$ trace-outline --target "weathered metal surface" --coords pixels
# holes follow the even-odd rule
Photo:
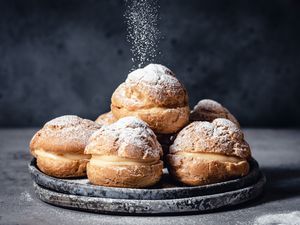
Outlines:
[[[205,212],[205,211],[218,209],[243,203],[255,198],[262,193],[265,182],[265,178],[262,174],[259,180],[254,184],[237,190],[221,193],[211,195],[197,196],[186,198],[173,199],[155,200],[120,199],[92,197],[65,194],[52,191],[42,187],[34,183],[34,188],[37,195],[42,201],[58,206],[99,213],[122,214],[155,214],[190,213]]]
[[[108,198],[119,199],[129,199],[150,200],[167,199],[184,198],[188,197],[209,195],[213,194],[226,192],[239,189],[254,183],[259,177],[259,167],[257,162],[253,159],[250,162],[251,168],[250,173],[246,176],[238,179],[207,185],[192,187],[184,186],[172,180],[165,168],[164,175],[160,183],[154,187],[145,189],[121,188],[98,186],[90,184],[86,178],[76,179],[60,179],[48,176],[41,172],[36,166],[36,161],[34,158],[29,165],[29,170],[34,181],[39,185],[45,187],[54,191],[63,193],[83,196]]]

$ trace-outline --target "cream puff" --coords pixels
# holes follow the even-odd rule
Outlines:
[[[86,174],[86,165],[91,155],[84,154],[84,150],[88,140],[92,133],[101,128],[101,126],[95,122],[72,115],[66,115],[54,119],[46,123],[33,137],[30,143],[30,149],[31,153],[36,159],[38,168],[43,172],[48,175],[61,178],[85,176]]]
[[[170,154],[166,156],[169,172],[177,180],[188,185],[200,185],[214,183],[228,180],[234,178],[245,176],[249,171],[249,165],[248,161],[251,156],[250,148],[248,144],[244,139],[244,135],[237,125],[226,119],[219,118],[209,122],[193,122],[179,132],[174,142],[170,147]]]
[[[111,100],[111,110],[116,118],[120,118],[128,116],[134,116],[139,118],[146,122],[155,133],[164,134],[170,134],[175,133],[185,126],[188,123],[190,110],[188,104],[188,97],[187,92],[183,85],[178,80],[172,71],[166,67],[158,64],[149,64],[148,66],[134,71],[129,74],[125,82],[118,87],[113,94]]]
[[[202,100],[201,100],[196,104],[191,112],[190,117],[190,121],[207,121],[212,122],[214,119],[219,118],[224,118],[229,120],[236,124],[238,126],[240,126],[238,121],[237,120],[229,111],[229,110],[224,107],[219,103],[213,100],[209,99],[204,99]]]
[[[139,119],[134,117],[125,117],[112,124],[103,126],[100,130],[95,132],[91,137],[85,149],[85,154],[92,155],[90,161],[87,165],[87,174],[89,181],[93,184],[112,187],[139,188],[151,186],[157,183],[162,176],[163,162],[160,160],[162,156],[162,149],[156,138],[154,132],[148,127],[146,123]]]
[[[94,121],[98,123],[101,125],[107,125],[113,123],[117,121],[117,118],[113,115],[111,111],[108,112],[103,114],[102,114]]]

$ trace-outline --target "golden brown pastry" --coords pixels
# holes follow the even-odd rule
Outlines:
[[[111,111],[108,112],[103,114],[98,117],[95,121],[96,122],[100,124],[101,125],[108,125],[117,121],[117,117],[116,119],[115,117],[112,113]]]
[[[89,140],[89,142],[85,149],[85,154],[90,154],[93,156],[87,166],[87,173],[89,181],[94,184],[98,185],[116,187],[125,187],[138,188],[151,186],[157,183],[160,179],[162,175],[163,163],[160,159],[162,155],[162,150],[160,145],[157,140],[155,135],[152,130],[148,127],[146,123],[139,119],[134,117],[125,117],[110,125],[105,125],[98,131],[93,134]]]
[[[229,120],[236,124],[238,126],[240,126],[238,121],[237,120],[229,111],[229,110],[224,107],[219,103],[213,100],[209,99],[204,99],[202,100],[201,100],[196,104],[191,112],[190,117],[190,121],[207,121],[212,122],[214,119],[219,118],[224,118]]]
[[[86,165],[91,155],[84,155],[84,149],[91,134],[102,127],[100,125],[92,121],[71,115],[66,115],[54,119],[46,123],[33,137],[30,143],[30,149],[31,153],[37,160],[37,167],[43,172],[51,176],[65,178],[70,177],[86,176]]]
[[[137,69],[129,74],[125,82],[120,85],[115,91],[112,96],[111,110],[116,118],[120,118],[128,116],[134,116],[139,118],[146,122],[155,133],[166,134],[175,133],[187,124],[189,120],[189,110],[187,93],[184,87],[177,79],[174,75],[173,72],[164,66],[157,64],[151,64],[141,69]]]
[[[246,175],[249,171],[249,164],[247,160],[251,157],[250,147],[244,139],[243,133],[237,126],[237,125],[226,119],[219,118],[211,122],[194,122],[189,125],[180,131],[170,149],[170,153],[166,156],[170,174],[176,179],[185,184],[190,185],[201,185],[224,181],[230,179]]]

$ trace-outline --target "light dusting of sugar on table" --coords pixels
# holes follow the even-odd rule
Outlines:
[[[295,225],[300,225],[300,211],[294,211],[294,212],[278,214],[267,214],[259,217],[254,221],[254,225]]]
[[[158,22],[159,18],[158,13],[159,6],[158,4],[158,0],[125,0],[126,6],[127,8],[124,15],[126,19],[127,29],[127,39],[131,44],[131,51],[133,56],[132,60],[134,64],[133,69],[139,68],[145,64],[153,61],[160,52],[158,50],[158,45],[160,38],[160,33],[158,27]]]
[[[20,201],[25,202],[29,202],[33,201],[32,197],[31,196],[29,193],[30,192],[25,191],[21,193],[20,196]]]

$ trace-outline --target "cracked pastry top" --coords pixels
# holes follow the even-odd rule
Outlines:
[[[249,165],[248,161],[251,157],[251,153],[249,145],[244,139],[244,135],[238,126],[229,120],[221,118],[219,118],[212,121],[213,122],[199,121],[193,122],[179,132],[174,142],[170,147],[170,154],[167,155],[167,162],[169,169],[169,171],[173,177],[183,183],[190,185],[200,185],[218,182],[246,175],[249,171]]]
[[[134,71],[130,73],[124,83],[121,84],[114,92],[111,99],[111,108],[112,112],[116,118],[121,118],[127,116],[135,116],[146,122],[155,133],[166,134],[176,133],[188,123],[190,110],[188,104],[188,97],[187,92],[183,85],[178,80],[172,71],[166,67],[158,64],[149,64],[148,66]]]
[[[41,171],[51,176],[58,177],[71,177],[86,176],[86,165],[90,156],[83,153],[88,140],[92,133],[101,128],[100,125],[90,120],[80,118],[80,117],[72,115],[66,115],[64,116],[58,117],[48,122],[35,134],[31,140],[30,145],[31,154],[37,159],[37,165]]]
[[[136,188],[152,186],[159,181],[162,175],[163,162],[160,160],[162,156],[162,149],[156,138],[154,133],[145,122],[135,117],[125,117],[110,125],[105,125],[91,136],[85,150],[85,154],[91,154],[92,156],[90,161],[87,166],[87,173],[89,181],[94,184],[106,186],[119,187],[129,187]]]
[[[228,109],[223,106],[219,103],[213,100],[209,99],[205,99],[201,100],[196,104],[191,112],[190,117],[190,121],[207,121],[212,122],[214,119],[219,118],[224,118],[229,120],[236,124],[238,126],[240,126],[238,120],[230,113]]]

